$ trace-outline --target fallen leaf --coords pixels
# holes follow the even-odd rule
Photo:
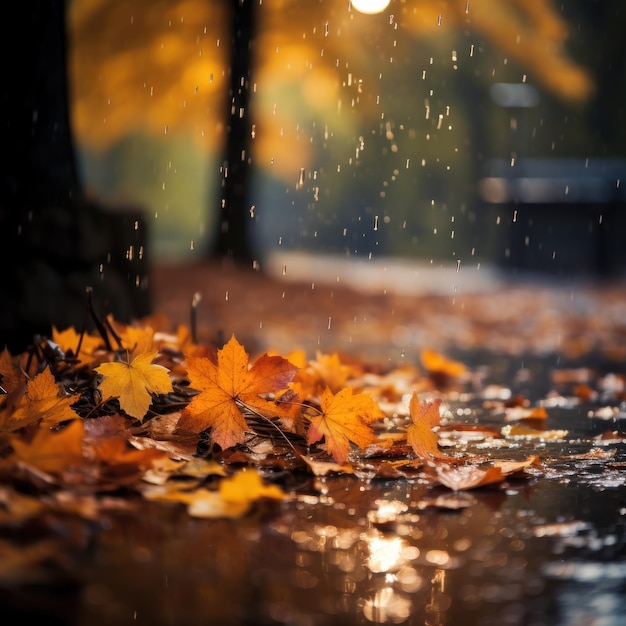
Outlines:
[[[199,391],[182,413],[178,425],[179,429],[198,433],[210,427],[213,440],[224,450],[244,441],[244,433],[250,429],[241,411],[244,407],[258,414],[268,417],[283,416],[290,417],[289,411],[278,404],[263,397],[286,389],[298,368],[283,357],[264,354],[249,369],[249,356],[233,335],[229,341],[217,354],[217,365],[207,358],[186,356],[187,371],[191,387]]]
[[[607,449],[594,447],[586,453],[576,454],[571,454],[564,457],[570,460],[603,460],[613,458],[617,452],[617,448]]]
[[[354,367],[342,363],[340,356],[337,353],[327,354],[317,351],[315,360],[310,360],[305,368],[301,369],[294,379],[294,388],[302,397],[319,397],[327,386],[334,393],[342,389],[353,372]]]
[[[154,350],[154,337],[155,333],[153,328],[148,325],[126,325],[122,326],[118,325],[119,336],[122,344],[131,354],[138,355],[150,352]],[[111,319],[112,324],[115,322]]]
[[[423,349],[420,356],[422,364],[429,374],[432,377],[438,382],[444,384],[452,380],[457,379],[464,375],[467,371],[467,367],[462,363],[448,358],[436,351],[431,349]]]
[[[438,435],[433,431],[433,427],[439,425],[440,421],[440,410],[441,400],[437,399],[433,401],[420,401],[416,393],[414,391],[409,404],[409,409],[412,422],[407,430],[407,441],[417,456],[422,459],[437,458],[448,458],[438,450]]]
[[[87,333],[79,334],[73,326],[63,330],[58,330],[54,325],[52,328],[52,340],[62,349],[65,354],[72,354],[81,364],[86,365],[93,363],[96,359],[95,352],[103,347],[103,341],[101,337],[91,335]],[[79,353],[76,352],[80,345]]]
[[[494,466],[484,469],[471,465],[454,466],[442,465],[438,465],[436,468],[437,477],[441,484],[455,491],[465,490],[479,487],[495,483],[501,482],[506,478],[506,474],[498,467]]]
[[[173,388],[168,369],[163,366],[152,363],[158,352],[147,352],[137,356],[129,363],[119,361],[115,362],[103,363],[95,369],[103,377],[99,385],[102,394],[105,399],[118,398],[121,409],[130,416],[142,420],[145,416],[152,402],[151,393],[164,394],[171,393]]]
[[[2,386],[8,394],[9,394],[21,388],[25,383],[25,377],[23,372],[15,362],[14,358],[5,347],[0,354],[0,375],[2,375]]]
[[[568,432],[567,430],[541,430],[532,428],[519,424],[512,424],[514,425],[502,427],[502,434],[506,437],[548,440],[556,440],[563,439],[567,436]]]
[[[133,465],[145,469],[150,468],[154,460],[165,457],[166,453],[155,448],[138,449],[129,445],[125,436],[114,436],[102,439],[92,444],[95,459],[102,463],[109,465]]]
[[[54,431],[48,428],[40,428],[29,443],[16,436],[11,438],[11,442],[16,458],[25,463],[45,472],[60,475],[69,467],[85,464],[82,445],[84,430],[82,422],[78,420],[74,420],[65,427],[59,431]]]
[[[346,461],[353,442],[362,450],[377,439],[369,424],[386,416],[371,397],[365,393],[353,394],[352,387],[347,387],[335,394],[327,387],[322,394],[320,403],[321,413],[311,418],[307,437],[309,445],[324,438],[327,452],[340,464]]]
[[[505,419],[506,421],[533,420],[544,420],[548,418],[548,413],[544,407],[532,407],[515,406],[505,408]]]
[[[494,466],[499,468],[505,475],[516,473],[532,466],[540,466],[541,462],[537,455],[530,455],[528,458],[522,461],[498,460],[494,460]]]
[[[76,400],[77,396],[63,396],[62,391],[51,372],[48,366],[43,372],[27,383],[25,395],[20,402],[13,413],[10,421],[13,426],[23,426],[40,420],[47,425],[55,425],[68,420],[74,420],[78,418],[77,413],[69,406]]]

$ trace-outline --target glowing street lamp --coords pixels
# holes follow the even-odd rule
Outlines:
[[[351,0],[352,6],[358,11],[365,14],[374,14],[379,13],[385,10],[389,4],[391,0]]]

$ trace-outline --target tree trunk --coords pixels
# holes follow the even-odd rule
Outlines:
[[[251,134],[250,109],[251,75],[253,54],[255,19],[255,5],[259,0],[231,0],[232,12],[231,20],[232,26],[231,50],[230,85],[228,94],[227,119],[227,140],[225,160],[223,164],[223,190],[220,220],[220,229],[216,246],[218,256],[229,258],[242,264],[252,264],[251,244],[249,236],[250,210],[248,203],[248,191],[250,182],[249,146]]]
[[[76,165],[68,104],[66,16],[64,0],[25,0],[10,5],[11,50],[4,53],[6,59],[0,93],[2,147],[5,152],[4,165],[0,170],[0,261],[2,269],[0,284],[0,350],[5,346],[13,353],[26,349],[36,335],[50,336],[53,324],[60,330],[73,325],[79,332],[84,324],[88,287],[93,288],[93,302],[101,314],[112,313],[120,322],[149,313],[149,302],[146,279],[145,226],[136,211],[112,214],[83,197]]]

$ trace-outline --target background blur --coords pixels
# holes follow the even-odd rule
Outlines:
[[[304,251],[362,258],[397,257],[441,264],[518,264],[521,268],[621,272],[625,266],[620,232],[626,134],[626,70],[621,40],[626,27],[626,8],[619,0],[553,2],[549,0],[392,0],[380,14],[362,14],[347,0],[264,0],[255,5],[249,110],[239,112],[249,123],[249,144],[244,156],[253,171],[243,212],[254,257],[261,263],[276,252]],[[84,184],[90,194],[108,204],[138,204],[147,213],[153,260],[177,263],[202,258],[213,250],[219,231],[227,133],[233,3],[225,0],[71,0],[69,10],[72,119]]]

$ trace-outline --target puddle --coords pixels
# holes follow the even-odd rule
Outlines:
[[[449,399],[445,409],[452,420],[481,426],[463,438],[461,431],[451,430],[446,450],[480,454],[491,459],[522,459],[538,454],[542,464],[528,468],[524,477],[511,476],[505,483],[457,492],[419,477],[379,479],[374,474],[307,476],[292,481],[293,499],[262,506],[250,516],[237,520],[199,520],[174,507],[156,507],[148,513],[121,512],[88,524],[58,525],[74,549],[61,563],[62,578],[55,569],[42,571],[40,580],[29,581],[19,587],[0,587],[0,596],[8,614],[44,618],[50,623],[90,626],[147,624],[151,626],[172,625],[284,624],[304,626],[383,624],[522,625],[621,624],[626,610],[626,493],[624,489],[626,461],[621,422],[597,420],[591,407],[573,403],[550,405],[544,431],[561,433],[555,438],[539,435],[497,438],[492,434],[512,424],[488,403],[518,394],[491,386],[489,399],[476,390]],[[616,434],[604,442],[597,438],[609,428]]]

